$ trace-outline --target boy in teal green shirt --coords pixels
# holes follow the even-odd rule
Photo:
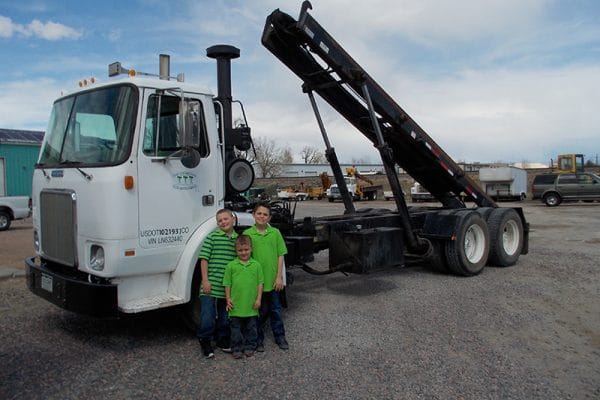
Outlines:
[[[285,350],[289,348],[285,335],[285,331],[282,316],[282,304],[280,292],[285,286],[283,279],[283,271],[284,256],[287,251],[283,237],[278,229],[270,225],[271,211],[268,205],[258,204],[253,211],[253,216],[256,224],[245,230],[244,234],[251,237],[253,246],[252,257],[258,261],[263,268],[264,280],[264,287],[257,330],[258,334],[257,351],[264,351],[264,325],[269,318],[275,342],[281,349]]]
[[[234,358],[241,358],[243,353],[248,357],[253,356],[257,345],[257,318],[261,304],[261,300],[264,280],[262,267],[257,261],[251,258],[252,244],[250,237],[246,235],[240,235],[236,240],[236,250],[237,258],[227,264],[223,280],[230,321],[231,337],[231,345]]]

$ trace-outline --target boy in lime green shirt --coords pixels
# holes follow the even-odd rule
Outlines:
[[[230,321],[231,337],[231,345],[234,358],[241,358],[243,353],[248,357],[253,356],[257,345],[257,318],[261,304],[261,300],[264,280],[262,267],[257,261],[251,258],[252,244],[250,237],[246,235],[240,235],[236,240],[236,250],[237,258],[227,264],[223,280]]]
[[[285,286],[283,279],[283,270],[284,256],[287,251],[283,237],[278,229],[270,225],[271,211],[267,204],[258,204],[253,211],[253,216],[256,224],[245,230],[243,233],[251,237],[253,246],[252,257],[258,261],[263,268],[264,286],[257,330],[258,334],[257,351],[264,351],[264,325],[269,318],[275,342],[280,348],[285,350],[289,348],[285,335],[285,331],[282,316],[282,304],[280,292]]]

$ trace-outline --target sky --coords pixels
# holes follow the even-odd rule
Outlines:
[[[547,164],[559,154],[582,153],[595,162],[600,152],[600,1],[594,0],[313,0],[311,14],[456,162],[539,162]],[[302,1],[278,0],[186,0],[72,1],[0,0],[0,129],[45,130],[52,103],[60,94],[76,90],[79,81],[93,76],[100,81],[107,81],[107,65],[119,60],[124,67],[157,74],[159,53],[171,55],[171,74],[184,73],[186,81],[206,86],[216,93],[216,64],[206,56],[206,48],[216,44],[231,44],[241,49],[241,57],[232,62],[233,97],[243,102],[253,136],[275,141],[278,146],[289,147],[298,163],[303,146],[325,147],[308,99],[301,91],[301,81],[259,43],[266,18],[276,7],[297,19]],[[379,157],[372,144],[324,102],[318,101],[329,137],[341,162],[379,163]]]

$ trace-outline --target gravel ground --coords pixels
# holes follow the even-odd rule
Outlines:
[[[284,314],[290,350],[281,352],[270,340],[265,353],[240,361],[220,352],[213,361],[203,359],[197,342],[170,309],[109,321],[92,319],[65,312],[27,292],[23,278],[0,280],[0,399],[119,399],[178,398],[355,399],[600,399],[600,298],[599,293],[600,229],[600,204],[579,204],[548,208],[526,201],[525,210],[532,227],[530,252],[512,268],[486,268],[480,276],[465,278],[436,274],[419,265],[365,275],[333,275],[318,277],[298,271],[288,293],[289,307]],[[299,213],[335,214],[341,205],[307,201],[299,207]],[[314,266],[323,268],[327,254],[319,254]],[[0,234],[3,261],[8,239]],[[17,252],[17,246],[11,243],[11,251]]]

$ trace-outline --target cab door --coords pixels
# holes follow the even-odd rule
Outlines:
[[[206,107],[212,107],[212,102],[208,96],[185,94],[185,98],[199,113],[198,119],[200,136],[197,150],[200,156],[200,162],[188,168],[182,164],[183,147],[182,137],[179,133],[181,96],[167,91],[146,90],[141,123],[144,131],[140,134],[138,158],[139,227],[139,246],[152,255],[147,263],[165,266],[174,267],[184,246],[195,229],[206,220],[214,217],[220,198],[220,156],[215,143],[212,144],[208,134],[210,128],[214,130],[214,121],[206,121]]]

